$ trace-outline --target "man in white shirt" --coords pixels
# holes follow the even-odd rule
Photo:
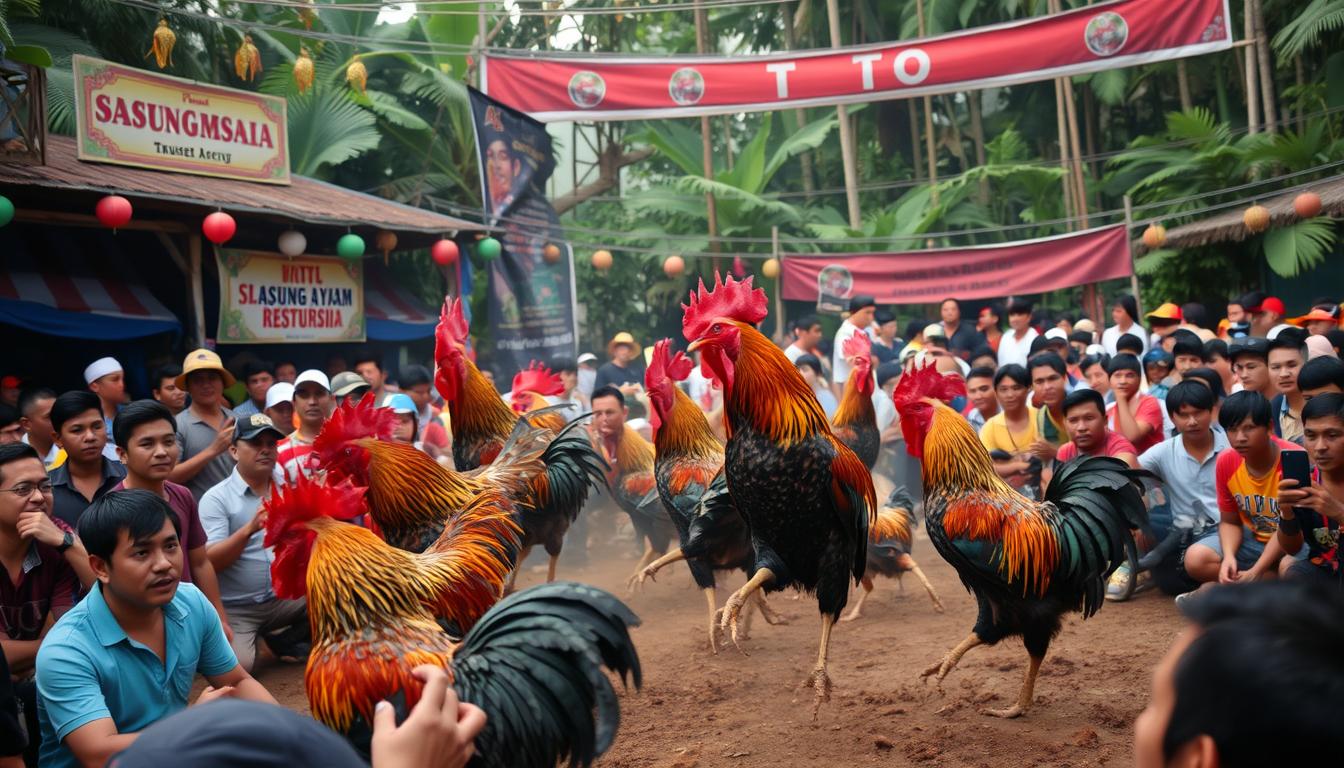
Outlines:
[[[785,349],[785,353],[790,362],[795,362],[799,356],[806,354],[818,355],[817,346],[820,342],[822,337],[822,325],[815,315],[807,315],[798,318],[792,322],[790,328],[793,339],[792,343]]]
[[[1030,325],[1033,307],[1030,302],[1018,299],[1010,303],[1007,312],[1009,325],[1011,330],[1000,338],[998,353],[998,362],[1000,367],[1012,364],[1026,366],[1032,342],[1038,335],[1037,331]]]
[[[860,294],[851,298],[848,315],[837,331],[834,338],[832,356],[832,381],[843,382],[848,379],[850,368],[843,354],[844,342],[858,332],[868,333],[873,324],[877,307],[876,300],[873,296]]]

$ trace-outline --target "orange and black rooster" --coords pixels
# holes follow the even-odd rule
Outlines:
[[[924,673],[941,681],[970,648],[1020,634],[1031,659],[1017,703],[1006,709],[985,711],[998,717],[1018,717],[1031,707],[1035,680],[1043,658],[1066,613],[1081,611],[1085,619],[1101,608],[1106,580],[1134,548],[1131,530],[1146,524],[1146,510],[1136,480],[1146,474],[1110,457],[1086,457],[1058,466],[1043,502],[1032,502],[1008,486],[995,472],[991,458],[969,423],[942,402],[965,392],[961,379],[940,374],[931,365],[903,375],[893,397],[910,454],[922,459],[925,525],[936,550],[956,569],[964,585],[975,595],[980,609],[970,636]]]
[[[878,575],[895,577],[899,584],[904,573],[913,573],[926,590],[937,612],[942,613],[944,608],[931,583],[910,554],[912,549],[913,500],[904,486],[899,486],[893,491],[884,507],[879,510],[870,532],[866,568],[861,582],[863,590],[851,611],[842,617],[840,621],[852,621],[862,617],[862,607],[874,588],[874,577]]]
[[[743,570],[749,577],[754,559],[748,527],[731,501],[723,472],[724,449],[712,433],[703,411],[674,383],[688,377],[694,365],[683,353],[670,354],[671,339],[657,341],[645,374],[645,386],[652,407],[650,416],[656,449],[655,470],[658,497],[677,530],[680,546],[647,566],[637,576],[639,582],[654,576],[663,566],[684,558],[696,583],[706,596],[708,607],[709,648],[717,654],[719,632],[714,570]],[[755,604],[769,623],[777,622],[758,591]]]
[[[844,342],[842,352],[850,367],[850,375],[844,386],[841,398],[832,421],[832,428],[838,438],[855,453],[870,471],[876,463],[880,448],[880,438],[872,397],[876,385],[871,370],[871,341],[866,333],[855,333]]]
[[[445,304],[436,333],[436,387],[444,399],[451,418],[455,466],[464,472],[491,463],[499,454],[520,418],[503,400],[466,354],[468,328],[459,298]],[[582,428],[557,429],[553,411],[546,420],[539,419],[535,424],[546,429],[551,438],[542,456],[545,471],[532,475],[530,492],[518,520],[523,529],[523,561],[533,546],[542,544],[550,558],[547,581],[553,580],[565,533],[588,498],[590,489],[602,486],[607,467]]]
[[[367,529],[345,522],[366,512],[363,489],[300,478],[293,485],[277,489],[267,501],[266,545],[275,547],[271,581],[278,596],[307,599],[313,642],[304,677],[312,716],[343,735],[367,754],[375,705],[385,699],[397,706],[399,721],[419,699],[421,684],[410,672],[420,663],[446,667],[460,699],[485,709],[489,721],[477,740],[474,764],[515,768],[551,768],[563,761],[587,766],[612,744],[619,721],[619,704],[602,665],[641,686],[640,664],[627,630],[639,621],[620,601],[596,588],[566,583],[546,584],[494,603],[510,564],[495,551],[498,539],[519,533],[494,492],[483,494],[457,516],[427,552],[415,555],[389,546]],[[442,632],[436,618],[469,629],[459,645]]]
[[[830,631],[847,603],[850,578],[858,582],[864,571],[869,527],[877,506],[871,475],[860,459],[833,434],[815,394],[780,349],[754,327],[766,317],[767,302],[763,289],[752,290],[750,277],[739,283],[730,276],[725,284],[716,276],[715,289],[707,291],[702,281],[684,308],[683,334],[702,355],[702,371],[722,385],[729,438],[725,447],[725,479],[733,502],[749,526],[755,555],[752,579],[727,601],[722,622],[736,634],[736,621],[746,599],[757,589],[779,590],[794,586],[816,594],[822,620],[822,636],[816,665],[806,683],[816,689],[814,716],[821,703],[829,699],[831,683],[827,670]]]
[[[565,426],[566,421],[548,401],[546,397],[562,394],[564,389],[559,377],[542,363],[533,360],[528,367],[515,374],[510,395],[510,400],[513,411],[520,416],[532,414],[526,419],[535,426],[550,429],[557,432]]]

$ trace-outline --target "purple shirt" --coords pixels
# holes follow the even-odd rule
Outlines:
[[[182,485],[165,481],[164,486],[164,496],[170,507],[177,516],[182,544],[184,551],[181,578],[181,582],[192,583],[189,551],[206,546],[207,538],[199,517],[197,504],[189,489]],[[110,492],[125,490],[124,480],[114,487]]]
[[[6,572],[0,580],[0,625],[8,639],[20,641],[37,640],[40,636],[49,613],[57,620],[74,605],[78,582],[75,572],[61,553],[54,548],[35,541],[31,541],[16,585]]]

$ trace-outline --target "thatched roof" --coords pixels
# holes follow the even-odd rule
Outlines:
[[[1254,236],[1244,225],[1243,216],[1250,203],[1230,208],[1204,219],[1169,229],[1164,249],[1182,249],[1230,241],[1239,242]],[[1293,208],[1293,200],[1304,191],[1312,191],[1319,195],[1322,201],[1321,215],[1336,218],[1344,217],[1344,174],[1300,186],[1287,193],[1258,201],[1270,211],[1270,228],[1286,227],[1300,220]],[[1139,238],[1134,240],[1135,253],[1141,255],[1148,250]]]

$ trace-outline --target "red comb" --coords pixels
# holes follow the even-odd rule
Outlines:
[[[649,365],[645,374],[645,385],[646,389],[652,390],[665,380],[678,381],[684,380],[690,373],[694,366],[691,360],[682,352],[670,353],[672,340],[665,338],[655,343]]]
[[[357,403],[347,398],[332,414],[315,440],[313,448],[322,464],[331,459],[342,445],[350,441],[366,438],[390,440],[397,420],[391,408],[378,408],[373,405],[374,394],[370,391]]]
[[[563,393],[564,389],[558,374],[553,372],[540,362],[533,360],[527,368],[518,372],[513,379],[512,386],[512,392],[515,396],[525,392],[534,392],[543,396],[558,395]]]
[[[271,494],[265,501],[267,516],[264,546],[274,546],[287,529],[322,516],[328,516],[336,519],[349,520],[367,512],[364,489],[347,481],[336,485],[310,479],[301,474],[293,480],[284,485],[274,486]]]
[[[690,305],[684,304],[683,333],[687,341],[693,341],[703,335],[711,326],[716,318],[727,318],[753,325],[762,321],[767,315],[768,303],[764,289],[752,289],[752,276],[738,282],[730,275],[725,283],[716,271],[714,288],[707,291],[702,278],[699,282],[698,290],[690,292]]]
[[[893,400],[898,411],[925,398],[933,398],[946,402],[966,393],[964,382],[958,377],[945,376],[937,371],[933,362],[921,367],[916,367],[906,372],[899,381],[893,394]]]
[[[871,340],[866,332],[857,332],[846,339],[842,346],[842,353],[846,358],[855,357],[869,357],[871,354]]]
[[[465,346],[468,337],[469,327],[465,318],[460,297],[450,300],[446,300],[442,309],[440,320],[436,328],[436,341],[435,356],[436,360],[443,359],[448,356],[454,344],[460,344]]]

